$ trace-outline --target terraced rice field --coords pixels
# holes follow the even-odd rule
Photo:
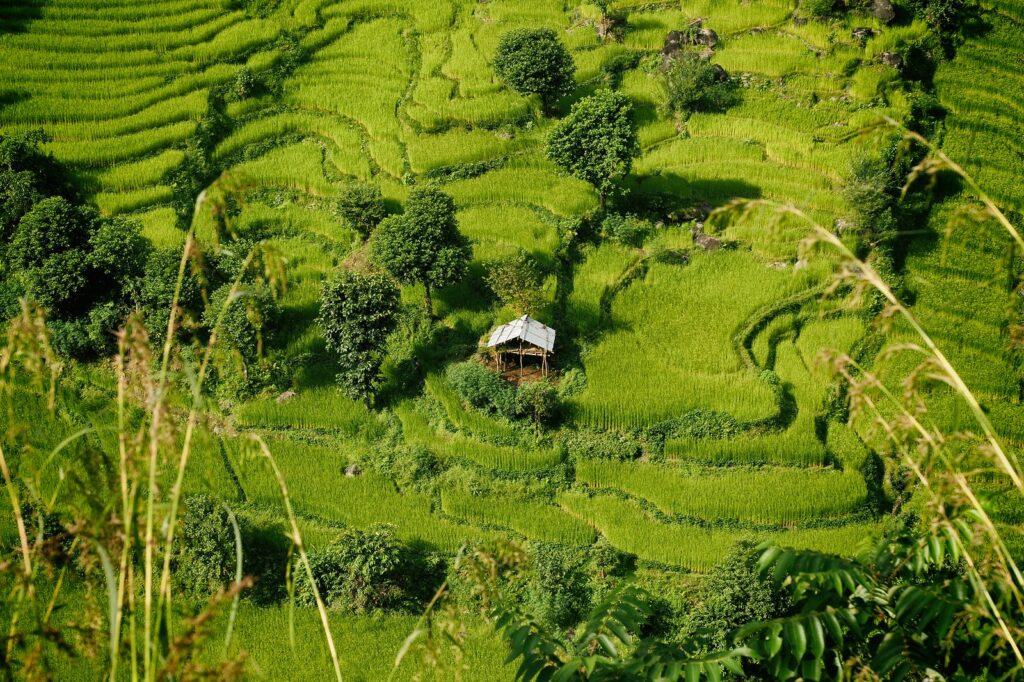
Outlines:
[[[852,428],[824,417],[834,381],[815,359],[824,348],[854,353],[871,329],[854,315],[817,316],[806,304],[828,279],[829,261],[796,262],[797,230],[773,228],[765,211],[724,229],[734,248],[704,252],[691,241],[689,215],[739,199],[768,199],[797,205],[828,226],[851,213],[841,191],[846,170],[857,156],[877,148],[879,135],[849,135],[879,116],[906,117],[910,103],[876,55],[901,38],[884,28],[863,46],[850,36],[851,24],[794,23],[792,3],[779,1],[613,2],[628,16],[621,42],[603,42],[561,2],[438,0],[280,0],[266,16],[250,15],[219,0],[155,0],[133,4],[99,0],[12,1],[0,10],[0,132],[47,131],[47,149],[81,175],[102,213],[136,217],[157,247],[180,248],[188,224],[174,208],[195,199],[174,182],[205,127],[220,120],[208,151],[211,186],[237,189],[236,231],[271,242],[289,261],[280,352],[297,366],[292,399],[266,396],[225,406],[231,435],[209,435],[187,483],[235,502],[246,514],[271,514],[279,495],[265,467],[247,454],[246,431],[269,436],[314,547],[348,527],[393,522],[402,538],[453,553],[464,544],[502,535],[579,546],[600,537],[664,571],[706,571],[744,537],[849,554],[876,528],[864,509],[863,446]],[[476,274],[487,259],[524,247],[552,269],[544,291],[568,363],[585,376],[562,432],[541,434],[463,405],[432,366],[416,395],[399,395],[371,408],[345,398],[334,385],[336,369],[315,322],[321,281],[347,259],[365,257],[365,244],[333,209],[340,189],[353,178],[378,185],[389,202],[402,202],[413,185],[434,182],[456,199],[460,229],[472,240]],[[610,81],[634,101],[642,151],[626,184],[643,202],[660,203],[679,216],[639,248],[578,240],[574,226],[599,206],[592,187],[559,173],[542,149],[550,125],[537,101],[509,91],[489,65],[500,35],[515,27],[553,27],[575,56],[579,87],[560,107]],[[907,260],[908,282],[925,325],[934,328],[1000,425],[1022,440],[1019,386],[1004,353],[1008,292],[990,277],[1004,250],[999,237],[971,234],[914,243]],[[1022,208],[1024,70],[994,66],[1019,47],[1024,15],[1017,3],[998,2],[993,32],[967,46],[935,75],[939,96],[949,108],[947,152],[963,160],[1007,207]],[[714,60],[744,82],[736,107],[677,120],[665,114],[656,69],[648,68],[666,33],[697,18],[721,35]],[[654,461],[615,461],[568,454],[561,438],[572,431],[646,433],[694,412],[730,419],[738,430],[723,437],[663,430]],[[374,471],[348,476],[345,469],[386,441],[428,453],[458,473],[430,490],[415,490]],[[467,350],[504,314],[479,300],[476,281],[438,294],[441,322]],[[279,69],[280,90],[217,103],[210,92]],[[200,214],[196,232],[211,241],[212,216]],[[615,79],[608,70],[628,54],[639,57]],[[496,480],[522,487],[512,496],[487,486]],[[952,204],[932,216],[938,236]],[[402,300],[418,303],[422,292],[410,285]],[[305,57],[284,69],[295,45]]]

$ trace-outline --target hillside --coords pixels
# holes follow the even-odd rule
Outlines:
[[[451,559],[463,546],[507,537],[586,552],[597,542],[636,558],[628,581],[673,593],[674,605],[742,539],[852,556],[885,524],[870,501],[879,491],[864,473],[869,425],[843,411],[841,384],[820,359],[823,350],[850,355],[896,381],[911,368],[888,359],[887,349],[912,338],[904,327],[881,331],[871,313],[820,301],[837,260],[826,252],[808,261],[797,250],[804,228],[763,208],[718,229],[706,214],[739,198],[792,204],[829,229],[841,230],[859,215],[847,187],[857,162],[885,157],[893,133],[872,124],[885,116],[913,126],[932,95],[946,113],[927,133],[970,172],[1016,220],[1024,208],[1024,52],[1024,4],[1001,0],[983,13],[986,22],[930,74],[917,78],[886,63],[884,55],[915,52],[929,32],[919,19],[888,24],[863,13],[811,21],[790,2],[616,0],[617,38],[601,39],[588,4],[527,0],[285,0],[262,2],[219,0],[13,0],[0,9],[0,135],[45,131],[44,149],[65,165],[103,216],[136,219],[153,248],[180,253],[190,229],[208,253],[262,242],[283,258],[287,274],[276,332],[264,349],[273,377],[252,390],[234,392],[223,370],[185,474],[185,490],[221,501],[272,544],[285,538],[279,486],[267,462],[254,455],[250,433],[264,436],[285,479],[307,545],[314,551],[330,546],[346,530],[391,524],[399,541]],[[1014,453],[1024,441],[1021,360],[1007,339],[1016,319],[1013,285],[1003,273],[1011,245],[1004,233],[947,221],[970,202],[954,187],[943,187],[896,237],[891,260],[912,308],[962,373]],[[402,318],[387,343],[380,389],[372,404],[346,397],[335,382],[340,367],[318,323],[322,286],[339,268],[359,269],[372,259],[371,243],[336,208],[353,181],[378,187],[391,213],[406,205],[416,187],[438,187],[454,199],[458,226],[473,248],[465,280],[434,292],[435,321],[421,315],[422,285],[401,285]],[[449,369],[475,355],[479,338],[519,313],[494,298],[485,280],[491,262],[522,250],[544,271],[534,317],[558,330],[555,358],[562,419],[540,427],[469,405]],[[606,87],[628,96],[641,148],[614,209],[646,221],[647,233],[633,242],[602,235],[603,206],[595,187],[562,171],[545,153],[547,137],[576,102]],[[728,107],[679,115],[665,109],[661,72],[665,37],[698,19],[718,35],[710,58],[735,80],[738,96]],[[553,28],[575,62],[575,88],[546,111],[537,97],[517,94],[496,75],[491,62],[502,36],[514,28]],[[236,643],[268,677],[328,675],[330,662],[321,650],[284,654],[286,606],[243,602]],[[349,678],[380,679],[416,618],[404,614],[333,616],[346,667]],[[467,679],[497,679],[505,650],[482,628],[472,633]],[[40,441],[114,419],[83,398],[80,413],[70,406]],[[78,368],[77,381],[99,396],[117,390],[102,359]],[[936,390],[931,414],[952,432],[970,418],[954,400]],[[316,627],[314,609],[302,608],[297,616],[303,633]],[[704,249],[703,229],[725,245]],[[6,547],[14,528],[4,520],[0,528]],[[192,210],[201,191],[217,199]]]

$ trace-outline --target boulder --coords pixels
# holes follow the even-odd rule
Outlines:
[[[878,33],[873,29],[868,27],[859,27],[853,29],[851,32],[851,36],[863,45],[866,41]]]
[[[721,65],[717,64],[712,64],[715,75],[715,80],[718,82],[725,82],[729,80],[729,75],[725,69]]]
[[[896,16],[895,9],[891,0],[873,0],[871,11],[872,16],[886,24],[888,24],[894,20]]]
[[[292,399],[297,395],[295,391],[289,390],[282,393],[276,397],[276,403],[280,404]]]
[[[879,57],[879,61],[884,64],[889,66],[897,70],[902,70],[904,63],[903,57],[897,53],[888,51],[880,53]]]
[[[344,471],[345,476],[351,478],[356,477],[362,474],[362,468],[357,464],[354,463],[347,466]]]
[[[718,42],[718,38],[717,33],[713,30],[699,27],[693,35],[692,41],[696,44],[703,45],[709,47],[714,47]]]
[[[695,245],[701,248],[705,251],[714,251],[722,248],[722,241],[704,232],[704,223],[697,221],[692,229],[692,234]]]

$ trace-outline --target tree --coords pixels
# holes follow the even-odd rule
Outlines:
[[[665,70],[663,78],[663,84],[667,94],[667,105],[670,110],[681,113],[687,113],[695,111],[719,111],[731,104],[735,98],[734,84],[723,69],[707,60],[693,49],[684,49],[679,52]]]
[[[23,215],[37,202],[49,196],[62,196],[69,199],[74,199],[74,191],[69,182],[65,171],[52,157],[41,151],[39,145],[47,140],[41,130],[23,135],[0,135],[0,242],[6,243]]]
[[[628,174],[632,166],[632,160],[639,152],[638,136],[632,117],[632,105],[626,96],[608,90],[603,90],[574,104],[569,115],[554,128],[548,140],[548,157],[571,175],[590,183],[598,190],[602,209],[608,194],[614,190],[616,180]]]
[[[77,316],[87,311],[93,295],[97,292],[89,287],[91,277],[88,255],[90,237],[95,230],[99,219],[95,210],[74,205],[60,197],[51,197],[38,202],[19,221],[8,249],[8,256],[13,267],[19,271],[25,285],[26,293],[44,307],[48,314],[66,319]]]
[[[272,337],[280,311],[279,307],[269,288],[265,285],[243,284],[236,289],[234,298],[227,305],[219,332],[223,339],[230,348],[237,352],[244,362],[255,360],[263,356],[264,346]],[[203,322],[209,330],[213,329],[234,285],[229,283],[223,285],[215,291],[204,313]]]
[[[209,496],[201,494],[186,497],[180,537],[176,544],[177,552],[175,577],[180,587],[193,597],[204,598],[226,586],[234,573],[236,561],[235,539],[227,511]]]
[[[572,88],[575,68],[571,55],[559,41],[555,32],[548,28],[534,29],[517,29],[504,34],[499,43],[494,59],[494,68],[501,79],[517,92],[524,95],[535,94],[539,95],[545,108],[549,108],[559,97],[567,93]]]
[[[95,284],[103,291],[109,292],[114,298],[136,297],[139,292],[149,256],[152,249],[150,242],[142,235],[140,224],[136,221],[119,217],[103,221],[89,239],[90,250],[89,263],[96,275]]]
[[[159,249],[152,251],[148,258],[140,286],[139,298],[144,314],[146,327],[150,337],[161,342],[165,333],[177,283],[182,254],[177,251],[169,249]],[[187,263],[177,304],[183,311],[192,315],[197,319],[202,311],[202,292],[200,280],[191,267]]]
[[[457,283],[465,276],[471,255],[469,243],[458,229],[453,198],[441,191],[430,187],[413,190],[408,200],[405,213],[387,218],[378,226],[373,245],[373,256],[377,263],[389,272],[399,281],[406,284],[419,283],[425,287],[425,306],[429,317],[433,314],[431,291],[433,287],[442,287]]]
[[[370,397],[378,384],[385,343],[395,324],[399,301],[397,286],[387,276],[380,274],[360,274],[341,269],[325,283],[321,296],[318,322],[323,331],[328,348],[339,356],[340,371],[337,380],[350,396],[364,399]]]
[[[349,529],[332,545],[310,554],[311,567],[320,595],[329,606],[358,613],[400,606],[405,598],[408,584],[403,569],[408,562],[407,549],[397,540],[392,526],[378,525],[365,530]],[[313,591],[304,572],[300,572],[296,590],[298,599],[303,603],[314,604]]]
[[[523,249],[517,249],[514,253],[489,262],[486,267],[487,271],[485,280],[498,299],[504,304],[520,315],[529,313],[543,301],[542,290],[544,275],[536,260]]]
[[[337,202],[337,210],[339,215],[350,223],[353,227],[364,239],[368,237],[373,229],[386,217],[387,212],[382,193],[376,186],[362,183],[351,183],[342,189]]]

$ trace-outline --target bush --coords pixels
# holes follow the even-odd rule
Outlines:
[[[568,454],[575,459],[597,459],[619,461],[632,461],[638,459],[643,453],[642,443],[637,438],[625,433],[612,431],[602,432],[581,430],[569,432],[564,441]]]
[[[827,19],[832,17],[836,13],[837,5],[836,0],[801,0],[800,7],[808,16],[818,19]]]
[[[263,285],[250,284],[238,286],[234,299],[228,303],[219,332],[226,345],[235,351],[247,362],[262,357],[265,345],[272,339],[280,313],[280,309],[269,288]],[[212,332],[230,293],[233,285],[225,284],[215,291],[204,313],[203,321],[207,328]]]
[[[561,96],[568,93],[572,86],[575,68],[571,55],[559,41],[555,32],[548,28],[535,29],[516,29],[502,36],[493,61],[495,70],[499,77],[517,92],[524,95],[535,94],[539,95],[545,107],[549,107]]]
[[[523,249],[518,249],[512,254],[486,263],[487,272],[485,279],[488,285],[502,304],[510,308],[518,315],[530,313],[542,304],[544,275],[536,260]]]
[[[461,399],[470,405],[486,412],[498,414],[508,417],[514,417],[516,413],[516,390],[494,372],[477,362],[468,361],[449,366],[446,372],[446,379]]]
[[[163,340],[176,286],[181,258],[181,252],[168,249],[155,250],[149,255],[140,286],[139,299],[145,318],[145,324],[150,337],[157,342]],[[198,319],[202,309],[202,292],[199,278],[190,266],[186,266],[185,274],[179,297],[178,305],[186,314]]]
[[[516,392],[516,411],[518,415],[528,418],[538,425],[550,425],[556,422],[561,415],[561,400],[557,388],[550,382],[546,380],[521,383]]]
[[[730,636],[737,627],[752,622],[764,622],[784,614],[789,606],[789,601],[782,589],[774,583],[771,576],[760,573],[757,563],[760,556],[755,542],[741,541],[723,562],[714,568],[701,583],[695,599],[696,604],[688,613],[684,621],[682,637],[699,643],[701,650],[705,652],[721,650],[732,644]]]
[[[365,239],[380,222],[387,216],[387,212],[382,193],[376,186],[362,183],[351,183],[341,189],[337,202],[337,213],[344,219]]]
[[[528,592],[531,605],[538,617],[557,627],[567,627],[575,624],[589,611],[592,597],[592,589],[588,572],[588,557],[581,549],[559,545],[538,543],[534,545],[532,554],[534,573]]]
[[[176,543],[177,551],[175,577],[178,582],[178,587],[194,598],[202,599],[223,588],[233,579],[236,563],[235,537],[227,511],[207,495],[193,495],[185,498],[180,535]]]
[[[612,213],[605,217],[601,224],[601,233],[604,238],[610,239],[630,247],[641,247],[646,239],[652,231],[652,227],[650,223],[634,216]]]
[[[119,299],[136,298],[139,293],[147,262],[152,249],[150,243],[141,233],[141,226],[138,221],[119,217],[103,221],[90,238],[89,264],[96,273],[95,286]]]
[[[332,608],[359,613],[387,609],[410,607],[435,586],[439,568],[436,558],[430,555],[414,553],[397,540],[392,526],[376,525],[364,530],[352,529],[344,532],[337,542],[323,549],[310,553],[309,557],[316,584],[325,603]],[[305,571],[299,569],[296,585],[296,597],[303,604],[313,604],[315,599]]]
[[[399,292],[393,281],[383,274],[365,275],[339,269],[325,284],[321,294],[318,322],[323,331],[328,349],[338,354],[341,371],[336,380],[351,397],[365,399],[371,397],[380,381],[380,371],[387,339],[395,325],[399,302]]]
[[[861,465],[860,470],[863,476],[866,488],[866,506],[873,515],[880,516],[891,510],[892,506],[887,497],[884,488],[884,484],[886,473],[886,468],[883,460],[876,452],[871,451],[865,458]]]
[[[712,63],[693,50],[682,50],[672,61],[664,73],[663,82],[667,95],[667,106],[672,111],[683,113],[698,111],[711,112],[720,111],[731,105],[736,99],[734,84],[722,68]]]

